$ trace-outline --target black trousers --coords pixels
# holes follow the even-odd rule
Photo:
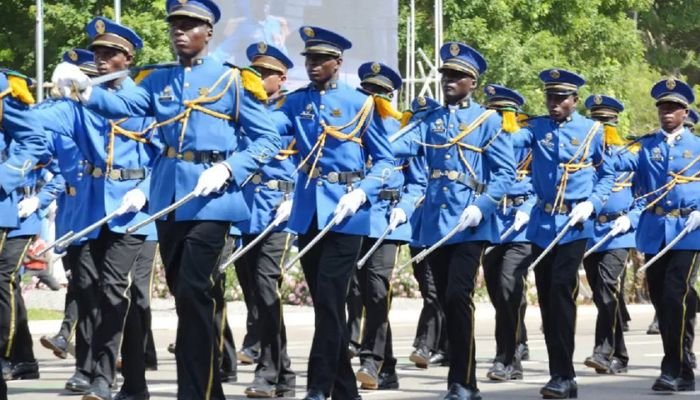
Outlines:
[[[439,298],[445,312],[450,361],[448,377],[448,385],[457,383],[469,388],[476,389],[477,385],[476,375],[475,346],[474,308],[473,297],[478,269],[481,264],[484,242],[465,242],[440,247],[428,257],[428,261],[431,266]]]
[[[130,293],[133,289],[133,280],[136,261],[142,249],[145,239],[145,235],[128,235],[112,232],[105,224],[96,239],[90,241],[90,251],[98,273],[98,304],[99,322],[95,328],[92,343],[92,353],[94,365],[93,381],[100,377],[111,383],[116,379],[116,362],[120,353],[122,336],[131,304],[131,298]],[[143,345],[138,349],[142,352],[146,349]],[[142,382],[145,386],[145,377]],[[139,371],[133,371],[135,375]]]
[[[315,316],[315,330],[308,363],[308,388],[320,390],[326,395],[339,400],[347,400],[359,397],[354,372],[346,354],[349,339],[346,323],[345,302],[349,287],[362,244],[362,237],[334,232],[329,232],[302,258],[301,262],[313,301]],[[301,250],[319,233],[315,217],[309,229],[305,234],[300,235],[298,241]]]
[[[587,240],[583,239],[555,246],[535,268],[536,283],[545,339],[549,361],[549,371],[551,376],[557,376],[567,379],[573,379],[575,375],[573,364],[574,342],[576,319],[576,300],[579,288],[578,269],[581,262],[586,248]],[[532,258],[536,259],[544,250],[533,244]]]
[[[363,328],[365,315],[364,314],[365,310],[363,304],[362,294],[360,289],[360,285],[358,279],[358,271],[356,270],[352,277],[346,301],[347,315],[347,325],[349,332],[349,343],[353,345],[356,349],[360,349],[362,344]]]
[[[241,269],[245,269],[251,274],[253,286],[251,291],[253,296],[253,306],[258,315],[256,329],[253,331],[258,333],[260,353],[255,372],[256,378],[262,378],[271,384],[293,385],[295,381],[295,374],[291,368],[291,361],[287,353],[287,340],[280,294],[279,289],[282,282],[282,268],[290,247],[293,238],[292,234],[284,232],[275,232],[270,234],[244,255],[239,261]],[[243,245],[246,246],[258,236],[256,235],[243,235]]]
[[[76,370],[89,378],[93,376],[92,347],[93,334],[98,321],[98,273],[91,255],[89,241],[78,245],[69,246],[65,258],[72,267],[72,279],[74,284],[78,315],[75,346]]]
[[[166,221],[157,221],[157,226],[161,256],[166,268],[166,278],[174,295],[178,317],[176,345],[176,355],[178,390],[177,398],[181,400],[199,399],[224,400],[220,376],[217,372],[219,357],[219,333],[216,328],[215,320],[216,308],[221,301],[214,296],[216,283],[219,278],[218,265],[230,224],[226,222],[216,221],[174,221],[174,215],[170,214]]]
[[[427,259],[413,265],[413,274],[418,284],[423,301],[422,308],[420,312],[413,345],[414,348],[425,348],[430,352],[447,354],[447,336],[444,311],[440,303],[432,271]],[[410,247],[411,258],[415,256],[423,250],[423,248],[415,247]]]
[[[657,314],[664,351],[661,367],[661,372],[674,378],[694,380],[694,373],[690,363],[690,345],[695,336],[687,333],[692,332],[692,320],[695,316],[697,305],[697,295],[693,287],[697,278],[697,274],[700,263],[700,251],[673,250],[668,252],[646,270],[649,293]],[[644,258],[649,259],[654,255],[646,254]]]
[[[392,274],[398,260],[400,241],[386,240],[378,248],[363,267],[356,272],[364,311],[364,331],[361,339],[360,356],[361,364],[373,363],[377,370],[381,370],[385,361],[392,366],[396,364],[393,354],[389,354],[390,360],[385,359],[388,340],[389,322],[388,316],[390,308],[391,296],[391,282]],[[364,238],[360,254],[364,255],[375,243],[377,239]]]
[[[522,304],[525,290],[528,271],[528,267],[531,261],[531,245],[527,243],[508,243],[496,246],[483,258],[484,276],[489,296],[495,310],[496,322],[495,326],[496,352],[495,362],[500,362],[507,366],[513,363],[517,346],[521,342],[524,314]]]
[[[128,293],[129,299],[129,306],[126,320],[121,348],[122,360],[122,373],[124,380],[122,390],[129,394],[140,392],[146,388],[145,371],[147,360],[152,365],[157,362],[154,348],[149,349],[149,339],[153,347],[153,336],[151,330],[151,291],[155,266],[155,256],[158,246],[157,241],[145,241],[135,261],[131,275],[131,285]],[[146,357],[152,357],[149,361]]]
[[[71,257],[67,254],[62,258],[62,263],[66,274],[67,282],[64,310],[64,317],[59,330],[58,335],[63,336],[69,342],[72,340],[77,328],[78,316],[77,289],[77,284],[74,272],[78,267],[73,264],[77,262],[77,257]],[[79,246],[68,246],[67,253],[79,251]]]
[[[593,293],[593,299],[598,312],[596,321],[594,353],[602,356],[609,361],[614,357],[618,358],[626,366],[629,359],[624,340],[623,324],[624,324],[620,301],[621,281],[629,255],[629,249],[613,249],[592,254],[584,259],[584,266],[589,284]]]
[[[219,277],[215,285],[213,295],[216,301],[215,328],[218,333],[218,346],[220,354],[218,362],[219,368],[223,373],[232,374],[237,372],[237,359],[235,341],[228,321],[227,312],[227,306],[225,298],[225,289],[226,277],[223,273]],[[238,237],[227,235],[221,256],[221,261],[227,258],[234,252],[237,238]]]
[[[28,326],[27,314],[21,290],[21,282],[20,269],[27,251],[32,241],[32,236],[20,236],[7,239],[8,231],[3,229],[0,233],[0,357],[16,362],[31,362],[35,361],[31,336]]]
[[[247,311],[246,326],[246,333],[243,340],[242,348],[251,348],[256,352],[260,352],[259,313],[257,305],[255,290],[254,263],[247,262],[243,259],[248,257],[243,257],[234,263],[235,269],[239,284],[241,288],[246,306]]]

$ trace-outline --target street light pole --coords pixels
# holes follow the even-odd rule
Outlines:
[[[120,24],[121,14],[121,0],[114,0],[114,18],[116,23]]]
[[[43,44],[44,40],[43,7],[43,0],[36,0],[36,32],[35,36],[36,70],[36,97],[38,102],[42,102],[43,98],[44,67],[44,48]]]

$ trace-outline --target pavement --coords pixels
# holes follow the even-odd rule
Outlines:
[[[636,400],[651,399],[658,400],[660,396],[651,391],[651,385],[659,373],[658,367],[663,353],[660,336],[645,335],[646,327],[654,316],[651,305],[633,305],[629,307],[632,319],[626,341],[631,356],[629,373],[617,375],[599,375],[583,365],[583,360],[591,353],[593,346],[596,310],[593,306],[579,306],[577,326],[575,364],[579,389],[579,399],[606,400],[632,399]],[[495,350],[493,308],[487,303],[478,303],[476,309],[476,341],[477,375],[484,400],[540,399],[539,389],[549,378],[544,338],[539,330],[540,322],[539,308],[530,305],[527,312],[526,325],[528,330],[531,360],[523,363],[525,380],[494,384],[484,377]],[[363,399],[441,399],[446,389],[447,367],[433,367],[423,370],[417,368],[408,361],[421,303],[420,299],[395,299],[390,317],[400,380],[400,390],[388,391],[361,391]],[[61,398],[81,398],[63,391],[64,382],[73,373],[73,359],[59,360],[39,344],[38,339],[43,334],[55,334],[60,321],[32,321],[29,326],[35,338],[35,352],[40,363],[41,380],[8,382],[11,400],[37,400]],[[177,320],[171,300],[156,300],[154,304],[154,332],[159,360],[158,370],[146,373],[152,399],[176,399],[177,384],[174,357],[165,350],[174,339]],[[297,398],[303,398],[306,381],[306,363],[313,332],[313,310],[308,307],[285,306],[285,318],[288,327],[289,349],[293,367],[297,373]],[[253,379],[254,366],[239,366],[238,383],[225,383],[224,390],[228,399],[242,399],[244,389]],[[245,306],[240,302],[229,303],[229,316],[237,343],[242,340],[245,324]],[[45,300],[47,295],[28,292],[27,299],[28,307],[61,307],[61,292],[55,292],[56,299]],[[700,399],[700,391],[673,395],[681,399],[689,398]],[[355,369],[360,368],[356,358],[353,362]],[[696,344],[695,351],[700,353],[700,347]]]

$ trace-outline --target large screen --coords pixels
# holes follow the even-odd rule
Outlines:
[[[300,54],[303,48],[303,43],[298,32],[299,28],[308,25],[321,27],[341,34],[353,43],[352,48],[345,52],[340,78],[351,84],[356,84],[359,80],[356,69],[363,63],[369,61],[382,62],[398,70],[397,60],[398,48],[398,0],[224,0],[217,2],[221,6],[222,18],[216,27],[211,46],[216,56],[239,66],[246,66],[249,62],[244,51],[250,44],[263,41],[279,48],[287,54],[296,66],[289,74],[288,89],[293,89],[307,83],[308,79],[304,67],[304,59]]]

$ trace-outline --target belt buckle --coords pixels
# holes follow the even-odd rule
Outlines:
[[[679,209],[674,209],[667,214],[672,217],[676,217],[676,218],[680,216],[681,214],[681,210]]]
[[[660,206],[656,206],[654,211],[657,216],[663,216],[665,213],[664,208]]]
[[[113,169],[111,170],[110,170],[108,175],[110,179],[115,180],[120,180],[121,178],[121,170],[117,169]]]
[[[319,177],[321,173],[321,169],[319,168],[314,168],[311,172],[311,178],[315,179]]]
[[[338,183],[339,181],[339,173],[335,172],[329,172],[327,176],[327,181],[331,183]]]
[[[98,167],[93,167],[93,168],[90,174],[91,174],[91,176],[95,178],[99,178],[103,176],[103,172],[102,168]]]
[[[271,190],[278,190],[279,186],[279,181],[277,180],[271,180],[266,183],[267,188]]]
[[[553,208],[553,205],[550,203],[546,203],[544,207],[544,211],[547,213],[551,213]]]
[[[562,204],[559,208],[559,213],[562,214],[568,214],[569,212],[569,206],[565,204]]]
[[[190,162],[194,161],[195,157],[195,153],[192,151],[186,151],[180,155],[182,160]]]
[[[67,194],[72,197],[76,196],[77,192],[76,188],[72,186],[68,186],[66,189]]]
[[[608,222],[608,217],[605,215],[599,215],[598,220],[598,222],[602,224]]]
[[[174,158],[178,156],[176,149],[173,147],[168,147],[167,149],[166,156],[169,158]]]
[[[258,185],[262,182],[262,178],[260,174],[256,174],[252,177],[251,181],[253,184]]]
[[[453,170],[451,170],[447,172],[447,178],[451,181],[456,181],[459,177],[460,172]]]
[[[433,170],[431,176],[432,179],[437,179],[441,177],[442,176],[442,172],[439,170]]]

